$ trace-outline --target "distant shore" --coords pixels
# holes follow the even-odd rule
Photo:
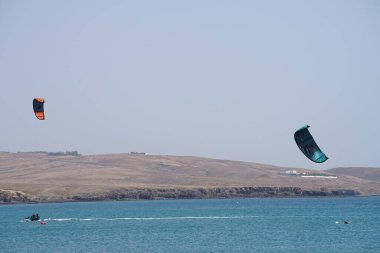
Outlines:
[[[106,154],[83,156],[72,150],[71,152],[36,152],[20,153],[0,152],[0,204],[64,202],[83,201],[128,200],[186,199],[235,198],[303,197],[354,196],[368,196],[380,194],[380,168],[368,168],[358,167],[336,168],[328,170],[315,170],[304,168],[290,168],[258,163],[226,160],[187,156],[151,155],[136,152],[116,154]]]
[[[76,195],[54,196],[47,197],[30,195],[19,191],[5,190],[0,190],[0,204],[36,203],[65,202],[94,201],[121,200],[150,200],[173,199],[196,199],[225,198],[259,198],[282,197],[321,197],[344,196],[363,196],[359,191],[348,189],[304,189],[297,187],[221,187],[219,188],[132,188],[130,189],[126,188],[116,189],[108,192],[90,193],[85,193]]]

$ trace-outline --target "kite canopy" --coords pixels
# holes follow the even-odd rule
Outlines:
[[[320,149],[313,138],[308,129],[310,126],[306,125],[295,132],[294,137],[297,144],[300,149],[306,157],[307,157],[314,162],[319,163],[325,162],[328,158]]]
[[[34,98],[33,101],[33,107],[35,115],[39,120],[45,120],[44,110],[44,106],[45,100],[42,98]]]

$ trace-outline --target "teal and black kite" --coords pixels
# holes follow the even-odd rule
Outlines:
[[[328,158],[321,150],[318,146],[310,133],[308,129],[311,126],[306,125],[295,132],[294,137],[297,144],[300,149],[306,157],[307,157],[314,162],[318,163],[322,163],[326,161]]]

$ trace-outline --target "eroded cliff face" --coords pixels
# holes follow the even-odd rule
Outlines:
[[[227,187],[225,188],[160,188],[156,189],[152,188],[134,188],[130,189],[126,188],[115,189],[110,191],[78,194],[72,195],[68,194],[64,197],[60,196],[46,198],[39,196],[31,196],[19,191],[0,190],[0,203],[4,204],[19,203],[52,202],[83,201],[123,200],[146,200],[169,199],[195,199],[218,198],[243,198],[266,197],[310,197],[333,196],[356,196],[361,194],[357,190],[343,189],[335,190],[323,188],[319,189],[311,189],[305,190],[298,187]]]
[[[19,191],[8,190],[4,190],[0,189],[0,204],[4,204],[21,203],[32,203],[37,201],[33,198],[34,197],[28,195],[23,192]]]
[[[229,187],[227,188],[182,188],[160,189],[119,189],[97,195],[96,194],[80,195],[73,196],[71,200],[142,200],[165,199],[193,199],[216,198],[243,198],[266,197],[308,197],[313,196],[317,197],[322,196],[356,196],[361,194],[358,191],[349,189],[340,189],[336,190],[323,188],[314,190],[308,189],[309,190],[304,190],[298,187]]]

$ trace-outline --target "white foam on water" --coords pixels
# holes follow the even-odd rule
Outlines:
[[[76,218],[46,218],[42,220],[46,221],[67,221],[76,220]]]
[[[211,220],[224,219],[238,219],[267,218],[273,218],[273,216],[270,216],[258,215],[256,216],[190,216],[168,217],[122,217],[108,218],[104,217],[86,218],[47,218],[42,220],[47,221],[107,221],[128,220],[190,220],[207,219]],[[276,216],[276,218],[311,218],[311,216]],[[314,218],[317,217],[340,217],[338,216],[313,216]],[[340,222],[336,221],[335,223],[337,224]]]
[[[240,219],[249,218],[266,217],[264,216],[205,216],[201,217],[197,216],[184,216],[182,217],[123,217],[107,218],[103,217],[93,218],[46,218],[42,220],[47,221],[92,221],[101,220],[108,221],[127,220],[175,220],[196,219]]]
[[[97,219],[104,220],[176,220],[195,219],[235,219],[252,218],[256,216],[207,216],[203,217],[191,216],[185,216],[183,217],[128,217],[108,218],[99,218]]]

